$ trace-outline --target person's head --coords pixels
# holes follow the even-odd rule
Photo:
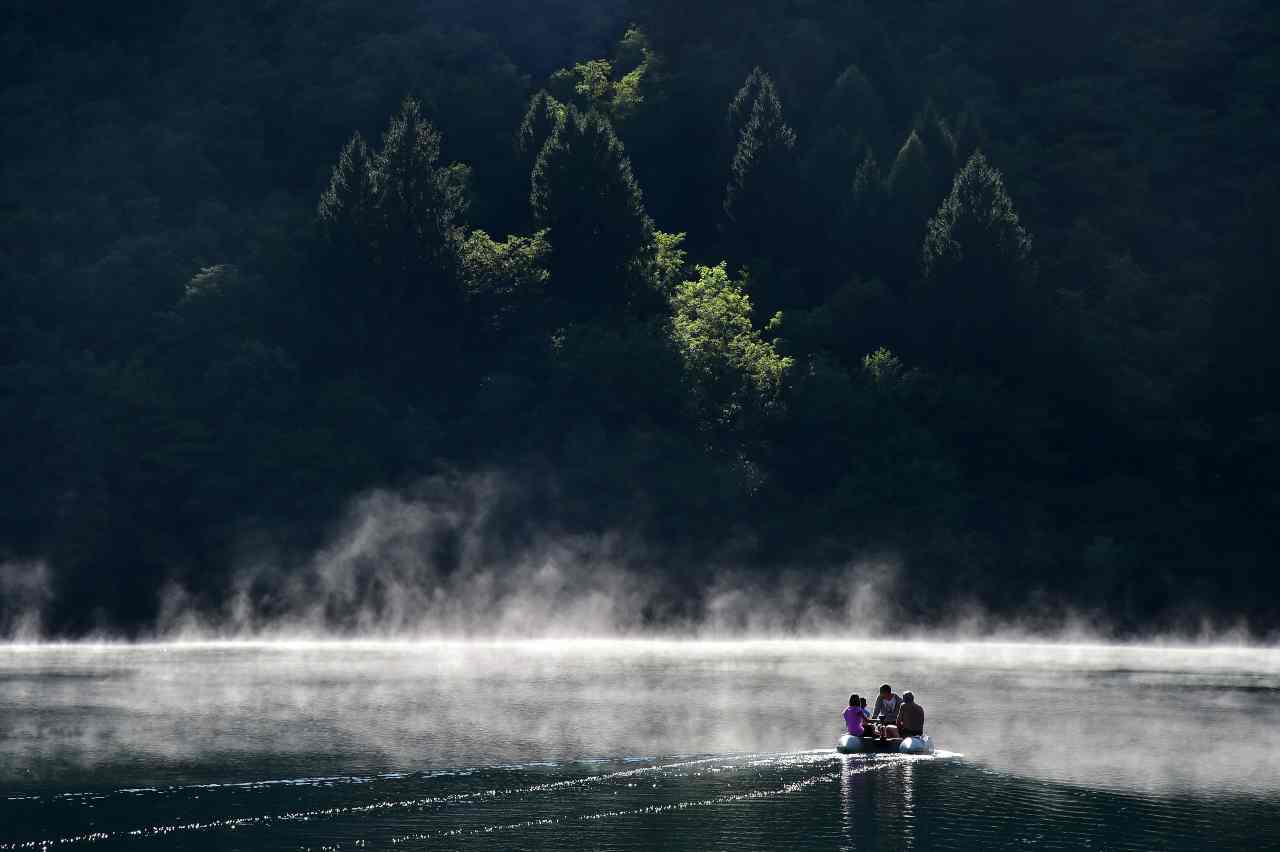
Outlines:
[[[854,707],[860,707],[860,697],[856,694],[851,694],[849,701],[849,706]]]
[[[914,702],[914,694],[910,691],[908,691],[903,694],[902,698],[904,702],[909,704]]]
[[[880,697],[888,699],[892,694],[892,689],[890,685],[886,683],[880,687]]]
[[[860,707],[864,709],[867,705],[867,699],[865,698],[860,698]]]

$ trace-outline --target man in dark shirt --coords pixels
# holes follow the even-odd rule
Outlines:
[[[924,715],[923,707],[915,702],[913,693],[909,691],[903,694],[896,721],[899,734],[904,738],[923,735]]]

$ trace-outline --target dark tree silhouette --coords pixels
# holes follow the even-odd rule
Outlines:
[[[533,171],[531,203],[536,223],[549,231],[551,246],[551,294],[571,316],[586,317],[627,305],[642,285],[642,266],[654,250],[653,224],[644,210],[642,194],[623,147],[606,117],[569,108],[566,116],[539,154]]]
[[[996,367],[1025,343],[1032,285],[1031,241],[1005,188],[1001,174],[978,151],[957,175],[952,190],[934,217],[929,221],[922,251],[926,294],[935,316],[936,340],[949,358],[969,360],[988,368]]]
[[[744,257],[769,256],[785,246],[791,233],[792,207],[796,186],[795,133],[784,119],[782,105],[770,76],[757,69],[746,80],[730,107],[730,128],[740,127],[723,204],[735,245]]]

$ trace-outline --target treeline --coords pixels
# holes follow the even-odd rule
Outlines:
[[[48,560],[55,580],[50,622],[58,632],[150,625],[161,587],[176,582],[215,608],[238,561],[267,550],[284,565],[314,550],[346,501],[368,487],[404,487],[438,472],[503,469],[526,485],[492,516],[493,536],[517,542],[532,529],[623,530],[654,544],[654,571],[677,576],[695,594],[703,564],[829,571],[859,557],[898,554],[907,566],[897,605],[921,623],[940,618],[950,600],[976,601],[1001,612],[1093,611],[1127,632],[1239,617],[1270,630],[1280,478],[1274,285],[1278,14],[1260,1],[1079,3],[1053,10],[1000,0],[700,3],[636,0],[626,8],[553,2],[409,3],[131,4],[109,15],[91,4],[17,4],[0,19],[14,64],[4,75],[0,416],[9,426],[0,459],[11,485],[0,499],[0,558]]]

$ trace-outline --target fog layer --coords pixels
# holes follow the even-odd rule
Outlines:
[[[0,726],[11,734],[0,742],[1,786],[65,788],[124,773],[133,786],[461,768],[536,761],[830,749],[840,732],[842,708],[850,692],[868,693],[887,680],[900,692],[911,688],[926,711],[926,727],[938,746],[995,771],[1057,783],[1210,796],[1280,794],[1280,654],[1273,651],[939,642],[671,642],[604,641],[295,643],[40,647],[0,649]]]

